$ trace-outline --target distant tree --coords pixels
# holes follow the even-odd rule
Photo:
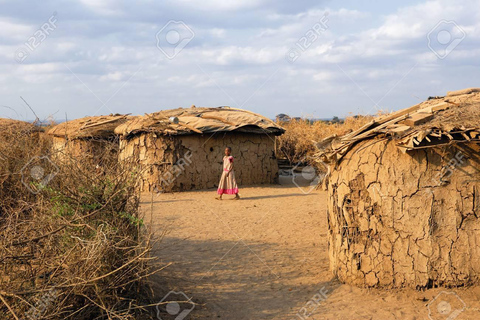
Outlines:
[[[331,122],[334,123],[339,123],[340,121],[339,117],[335,116],[334,116]]]
[[[287,121],[291,120],[291,117],[286,114],[281,113],[281,114],[276,115],[276,120],[279,121],[287,122]]]

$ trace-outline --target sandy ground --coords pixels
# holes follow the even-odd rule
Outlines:
[[[168,232],[155,251],[163,263],[174,263],[154,279],[164,292],[171,290],[184,293],[195,302],[197,306],[181,305],[181,310],[173,311],[178,320],[187,319],[356,319],[459,319],[480,319],[480,287],[416,291],[411,289],[397,290],[371,290],[344,285],[335,280],[329,270],[327,246],[326,193],[318,190],[311,191],[308,186],[298,187],[285,177],[281,185],[260,186],[241,188],[242,201],[215,200],[215,190],[154,195],[145,195],[142,207],[148,221],[152,218],[152,224],[157,233]],[[172,293],[166,300],[185,300],[181,294],[176,299]],[[161,319],[176,319],[167,315]]]

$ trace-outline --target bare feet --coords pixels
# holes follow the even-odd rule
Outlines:
[[[217,197],[214,199],[218,200],[222,200],[222,197]]]
[[[237,193],[234,199],[231,200],[240,200],[240,197]]]

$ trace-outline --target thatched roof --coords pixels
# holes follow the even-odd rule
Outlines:
[[[44,130],[41,127],[37,126],[33,123],[5,118],[0,118],[0,131],[3,132],[40,132]]]
[[[114,114],[106,116],[101,116],[87,117],[65,122],[58,125],[49,130],[47,134],[57,137],[64,137],[70,139],[101,138],[107,139],[115,136],[114,130],[118,126],[132,118],[135,118],[127,115]]]
[[[209,108],[197,108],[193,106],[190,108],[182,108],[167,110],[145,115],[129,121],[116,128],[115,133],[128,137],[147,132],[152,132],[167,135],[174,135],[199,134],[219,132],[227,132],[231,131],[264,134],[282,135],[285,131],[283,128],[270,119],[246,110],[227,107]]]
[[[471,88],[458,91],[448,92],[445,97],[431,97],[426,101],[406,109],[376,118],[361,128],[342,137],[328,137],[317,145],[320,150],[319,155],[323,162],[338,162],[356,143],[368,139],[393,139],[398,147],[403,151],[443,146],[455,143],[462,143],[472,141],[480,141],[480,88]]]

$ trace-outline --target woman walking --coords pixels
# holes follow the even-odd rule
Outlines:
[[[232,150],[229,146],[225,150],[225,155],[223,158],[223,172],[220,180],[219,185],[217,192],[220,196],[215,199],[222,200],[222,194],[235,194],[234,200],[240,199],[238,192],[238,187],[235,178],[233,167],[234,158],[231,155]]]

